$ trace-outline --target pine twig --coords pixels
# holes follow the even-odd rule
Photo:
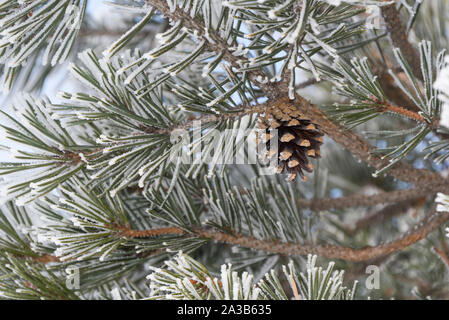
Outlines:
[[[197,235],[217,241],[280,254],[315,254],[327,257],[352,261],[363,261],[377,258],[402,249],[422,239],[449,219],[449,213],[434,212],[426,218],[410,232],[391,242],[372,247],[356,249],[330,245],[300,245],[300,244],[268,242],[239,235],[232,235],[208,229],[195,230]],[[293,103],[312,121],[321,127],[322,131],[343,146],[358,158],[376,169],[380,169],[388,165],[389,161],[373,154],[375,148],[358,135],[333,122],[320,110],[297,93],[296,93]],[[146,0],[147,4],[154,7],[167,17],[175,21],[183,21],[184,26],[197,32],[197,36],[205,41],[209,49],[217,53],[223,53],[223,58],[235,68],[239,69],[241,64],[247,62],[247,58],[234,56],[229,49],[227,42],[211,29],[207,37],[202,23],[178,7],[171,11],[166,2],[161,0]],[[399,47],[408,59],[417,76],[421,75],[420,70],[416,70],[420,63],[416,52],[407,40],[404,29],[400,22],[397,11],[394,6],[382,7],[382,12],[387,21],[389,32],[394,45]],[[416,169],[411,165],[403,162],[399,162],[388,170],[388,174],[400,180],[422,186],[431,183],[445,185],[448,180],[437,174],[424,169]],[[248,78],[256,84],[269,99],[279,99],[279,97],[287,97],[288,89],[285,82],[274,84],[261,82],[267,77],[261,70],[257,69],[247,72]]]
[[[414,111],[409,110],[405,108],[394,105],[391,104],[385,101],[379,103],[382,105],[381,110],[383,112],[388,112],[403,116],[412,120],[422,123],[426,123],[426,122],[425,118],[418,113]]]
[[[169,234],[174,235],[182,235],[186,233],[183,229],[176,227],[170,227],[153,229],[143,230],[134,230],[126,227],[120,226],[113,226],[113,229],[118,230],[120,234],[121,235],[130,238],[140,238],[153,237],[161,235],[165,235]]]
[[[40,255],[36,254],[37,255],[13,255],[17,258],[34,262],[45,264],[53,262],[61,262],[59,258],[50,254],[44,254]]]
[[[39,262],[45,264],[52,262],[60,262],[60,259],[57,257],[52,255],[46,254],[36,257],[32,257],[31,260],[37,262]]]
[[[372,195],[357,194],[353,195],[336,198],[299,199],[297,202],[299,207],[304,208],[309,208],[315,211],[319,211],[331,209],[338,209],[356,207],[371,206],[381,204],[394,203],[404,201],[410,201],[424,196],[433,195],[439,192],[449,192],[449,185],[445,184],[430,184],[425,186],[403,190],[398,190],[382,192]]]
[[[374,224],[379,223],[395,216],[401,215],[406,212],[411,207],[423,205],[426,201],[426,197],[420,197],[415,199],[403,201],[389,205],[388,205],[381,209],[368,214],[366,216],[359,219],[352,224],[352,226],[344,228],[351,234],[354,234],[360,231],[364,230],[368,228]]]
[[[357,249],[328,244],[316,245],[285,243],[258,240],[238,235],[234,236],[220,232],[211,231],[209,230],[200,232],[198,235],[218,241],[264,251],[286,255],[299,255],[314,254],[331,259],[340,259],[348,261],[359,262],[379,258],[401,250],[423,239],[443,223],[449,221],[449,212],[433,212],[430,216],[425,218],[416,225],[407,233],[396,240],[375,246],[369,246]]]
[[[390,38],[394,46],[399,48],[406,59],[414,75],[419,79],[423,79],[420,67],[421,64],[419,55],[417,51],[408,40],[407,37],[406,30],[401,21],[399,12],[396,8],[396,4],[395,3],[385,6],[381,6],[381,12],[386,24],[386,26],[390,36]]]
[[[180,124],[176,124],[170,127],[166,128],[160,128],[152,127],[141,125],[141,129],[146,133],[153,134],[169,135],[176,130],[187,130],[193,127],[196,122],[201,122],[201,124],[224,121],[231,119],[237,119],[249,114],[259,113],[263,112],[268,103],[261,103],[263,104],[251,105],[241,105],[236,112],[226,114],[216,115],[204,115],[188,119],[188,121]]]
[[[414,103],[396,84],[394,79],[387,70],[392,69],[397,75],[400,78],[404,76],[404,72],[401,70],[393,67],[389,61],[387,61],[387,66],[384,66],[382,61],[379,59],[375,59],[376,65],[374,68],[374,74],[378,75],[378,79],[381,87],[388,99],[397,105],[409,110],[416,112],[419,112],[420,110]]]
[[[232,54],[232,53],[229,49],[228,43],[214,30],[208,30],[208,34],[206,36],[204,26],[200,20],[193,18],[185,11],[182,8],[178,7],[171,11],[169,6],[165,0],[146,0],[146,3],[160,11],[165,17],[168,17],[174,21],[183,21],[183,25],[187,28],[196,31],[196,36],[202,40],[204,40],[209,50],[213,51],[219,54],[223,53],[223,59],[229,62],[235,68],[240,69],[241,64],[249,63],[248,59],[244,57],[238,57]],[[257,84],[261,89],[264,92],[271,98],[279,96],[276,86],[270,83],[271,82],[266,83],[263,81],[267,76],[260,70],[256,69],[248,73],[249,79]]]
[[[395,240],[375,246],[369,246],[361,248],[353,248],[327,244],[322,244],[314,245],[310,244],[284,243],[276,241],[261,240],[235,233],[228,233],[210,228],[202,227],[195,228],[191,233],[177,227],[145,230],[135,233],[131,229],[126,232],[130,238],[133,238],[133,234],[140,237],[145,234],[149,236],[158,235],[169,235],[174,234],[189,237],[199,237],[225,243],[282,255],[301,255],[314,254],[331,259],[338,259],[355,262],[367,261],[379,258],[401,250],[423,239],[441,225],[449,220],[449,212],[438,212],[434,210],[427,216],[414,226],[411,230]],[[124,228],[122,227],[117,230],[123,234]]]
[[[377,170],[389,165],[389,160],[373,154],[376,149],[364,139],[353,132],[332,121],[320,110],[301,96],[296,95],[293,103],[313,122],[320,126],[321,130],[335,141],[340,144],[353,154],[354,156]],[[443,185],[449,182],[437,173],[431,172],[425,169],[417,169],[405,162],[399,162],[388,170],[387,174],[400,180],[421,186],[431,183],[439,184]]]
[[[343,146],[358,158],[376,169],[381,169],[389,164],[388,160],[372,154],[375,148],[356,134],[333,122],[321,111],[315,106],[302,97],[296,94],[293,103],[308,117],[315,123],[319,125],[324,133]],[[221,38],[219,34],[213,30],[209,30],[208,38],[206,37],[203,24],[178,7],[171,11],[167,3],[161,0],[146,0],[147,4],[156,8],[167,17],[175,21],[182,20],[185,26],[197,32],[197,36],[204,40],[210,50],[220,54],[223,53],[223,58],[231,64],[235,68],[239,69],[241,64],[247,62],[247,58],[234,56],[230,50],[227,42]],[[403,162],[399,162],[387,172],[392,176],[402,181],[420,185],[431,183],[446,183],[447,181],[439,175],[424,169],[416,169],[412,166]],[[272,101],[288,96],[288,88],[285,82],[275,84],[261,82],[260,80],[265,78],[265,74],[260,70],[247,71],[248,78],[255,83],[265,94]],[[211,43],[211,38],[214,43]]]

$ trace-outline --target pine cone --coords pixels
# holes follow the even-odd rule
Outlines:
[[[263,158],[270,158],[274,156],[278,156],[278,162],[277,173],[288,173],[287,181],[294,181],[298,174],[306,182],[306,178],[303,171],[312,172],[314,168],[307,157],[316,158],[320,158],[320,146],[323,140],[323,135],[319,130],[318,126],[302,115],[297,108],[286,99],[266,109],[264,114],[259,118],[257,128],[265,131],[261,134],[258,134],[258,143],[265,143],[266,147],[266,153],[259,155]],[[275,150],[270,150],[270,141],[276,137],[270,131],[270,129],[278,129],[278,146],[277,155]]]

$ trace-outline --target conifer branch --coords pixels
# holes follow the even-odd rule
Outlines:
[[[294,102],[306,116],[321,127],[321,130],[335,141],[343,146],[356,157],[376,169],[380,169],[390,164],[388,160],[373,154],[376,148],[374,147],[361,137],[353,132],[330,120],[324,113],[301,96],[297,95]],[[430,183],[444,184],[448,181],[437,173],[431,172],[425,169],[415,169],[412,165],[402,162],[398,162],[393,167],[388,170],[387,174],[405,182],[409,182],[418,185],[422,185]]]
[[[190,117],[187,121],[183,123],[175,124],[167,128],[158,128],[142,125],[140,127],[145,133],[154,134],[169,135],[176,130],[187,130],[192,128],[195,124],[199,122],[202,124],[225,121],[231,119],[236,120],[246,115],[263,112],[263,111],[270,102],[254,105],[241,105],[238,109],[238,111],[230,113],[217,115],[212,115],[208,114],[195,117]]]
[[[357,194],[353,195],[336,198],[298,199],[298,206],[302,208],[310,208],[313,210],[318,211],[332,209],[338,209],[354,207],[371,206],[379,204],[396,203],[396,202],[409,201],[426,196],[435,194],[441,190],[446,190],[444,192],[449,192],[449,187],[447,184],[431,184],[405,190],[398,190],[382,192],[372,195]]]
[[[120,226],[113,226],[112,228],[119,231],[120,235],[130,238],[139,238],[152,237],[160,235],[168,235],[166,234],[174,235],[178,235],[176,234],[182,235],[186,233],[183,229],[176,227],[170,227],[153,229],[143,230],[134,230],[126,227]]]
[[[419,112],[420,110],[406,94],[401,90],[397,86],[394,79],[388,71],[389,67],[392,71],[400,77],[403,77],[403,72],[398,68],[394,68],[387,59],[387,66],[382,66],[383,62],[379,59],[375,59],[376,64],[373,68],[374,74],[378,75],[379,82],[387,98],[391,101],[397,105],[410,110],[414,112]]]
[[[360,231],[365,230],[375,224],[386,220],[399,215],[406,213],[408,209],[414,207],[424,205],[426,201],[426,197],[420,197],[413,199],[399,202],[388,205],[381,209],[370,213],[354,222],[351,226],[345,227],[345,231],[351,234],[354,234]]]
[[[164,16],[169,18],[174,21],[182,21],[185,27],[191,30],[195,30],[198,38],[199,38],[205,42],[209,50],[216,52],[218,54],[223,54],[223,59],[229,62],[234,68],[239,69],[245,62],[249,62],[247,58],[234,56],[229,49],[228,43],[214,30],[207,30],[208,34],[206,35],[205,27],[202,22],[196,18],[192,18],[188,13],[181,8],[176,6],[175,10],[171,10],[167,2],[163,0],[146,0],[146,3],[160,11]],[[265,83],[262,81],[267,77],[261,70],[257,69],[247,73],[249,78],[249,79],[256,83],[267,95],[268,97],[273,98],[281,95],[275,86],[269,82]]]
[[[365,261],[375,259],[401,250],[425,238],[430,233],[449,220],[449,213],[434,213],[428,218],[424,219],[409,232],[393,241],[375,246],[369,246],[362,248],[353,248],[327,244],[317,245],[285,243],[266,241],[250,238],[240,235],[230,235],[226,233],[207,230],[198,230],[197,234],[203,237],[230,244],[284,255],[299,255],[314,254],[331,259],[338,259],[355,262]]]
[[[449,220],[449,212],[438,212],[434,210],[413,227],[409,231],[395,240],[375,246],[369,246],[361,248],[353,248],[327,244],[322,244],[314,245],[310,244],[284,243],[277,241],[267,241],[257,239],[240,234],[231,232],[225,232],[206,227],[200,227],[194,228],[192,232],[188,232],[178,227],[174,227],[136,231],[120,227],[117,229],[121,234],[125,234],[131,238],[150,237],[158,235],[180,235],[188,237],[201,237],[223,243],[231,244],[262,251],[284,255],[301,255],[314,254],[331,259],[338,259],[355,262],[367,261],[379,258],[401,250],[425,238],[442,224]]]
[[[41,263],[46,264],[52,262],[60,262],[60,260],[58,257],[48,254],[44,254],[36,257],[32,257],[31,259],[32,261]]]
[[[421,71],[420,66],[421,65],[419,55],[417,51],[408,40],[405,26],[402,24],[399,11],[396,8],[396,3],[380,7],[382,15],[384,19],[392,42],[394,46],[399,48],[404,55],[414,75],[419,79],[423,79]]]
[[[27,255],[23,254],[15,254],[14,257],[20,259],[28,261],[30,261],[45,264],[53,262],[61,262],[59,258],[53,255],[49,254],[39,254],[35,253],[37,254],[31,254]]]
[[[333,122],[321,111],[314,105],[299,95],[295,93],[295,100],[291,102],[296,104],[302,112],[314,122],[320,126],[323,132],[332,138],[333,140],[342,145],[355,156],[376,169],[380,169],[389,165],[389,161],[378,156],[372,154],[375,148],[362,138],[354,133]],[[175,21],[181,20],[187,28],[197,31],[198,37],[202,38],[210,49],[219,54],[223,53],[223,59],[228,61],[232,66],[238,69],[243,62],[248,59],[240,57],[238,58],[229,51],[229,47],[226,41],[219,36],[215,31],[209,29],[209,34],[206,38],[203,24],[178,7],[171,11],[166,1],[156,0],[146,0],[147,4],[153,6],[166,16]],[[430,183],[445,183],[447,180],[436,174],[424,169],[416,169],[412,166],[402,162],[398,162],[393,167],[389,169],[388,174],[402,181],[420,185]],[[276,100],[288,96],[288,88],[285,82],[281,82],[276,84],[266,83],[261,83],[259,79],[265,79],[265,74],[261,71],[257,69],[248,72],[248,77],[259,86],[269,99]],[[210,43],[211,38],[215,44]],[[418,62],[415,66],[419,66],[419,57]]]
[[[343,271],[333,271],[333,261],[326,270],[315,265],[317,256],[345,261],[353,277],[366,275],[368,265],[388,262],[389,281],[382,281],[381,298],[410,297],[407,285],[419,285],[419,297],[446,298],[448,290],[435,280],[449,263],[449,251],[442,225],[449,223],[449,182],[444,163],[449,157],[446,86],[449,58],[443,48],[448,46],[443,27],[447,7],[419,1],[226,0],[178,0],[110,1],[128,12],[119,23],[124,28],[106,30],[89,21],[87,0],[6,0],[0,7],[0,71],[0,90],[33,91],[54,78],[53,67],[79,54],[69,70],[87,90],[61,93],[57,103],[24,93],[9,110],[0,112],[6,121],[0,127],[1,147],[12,159],[0,163],[0,200],[6,200],[0,209],[0,298],[13,299],[259,299],[353,299],[356,291],[343,287]],[[324,94],[333,107],[309,102],[299,89],[323,82],[329,83],[333,90]],[[254,269],[255,275],[236,273],[230,265],[222,265],[220,281],[207,271],[210,263],[216,266],[218,244],[221,259],[228,258],[233,265]],[[82,270],[82,286],[70,290],[64,272],[68,266]],[[305,273],[296,271],[295,262],[279,266],[286,256],[309,255]],[[262,171],[256,157],[277,159],[276,172]],[[142,272],[144,264],[153,269],[148,296]],[[311,182],[292,182],[299,177],[306,181],[321,156],[325,156]],[[388,30],[370,30],[381,12]],[[252,149],[253,127],[266,131],[256,137],[257,151]],[[367,123],[367,138],[351,128]],[[166,261],[166,270],[160,264],[162,258],[179,251],[178,256]],[[195,251],[205,266],[182,253]],[[351,156],[365,163],[354,169]],[[250,165],[240,166],[240,155],[251,161]],[[406,28],[399,13],[410,14]],[[332,155],[335,145],[348,151]],[[335,187],[345,196],[331,198]],[[424,40],[408,39],[409,30]],[[264,272],[266,276],[255,285],[253,279]],[[281,136],[273,137],[269,129],[277,129]],[[277,277],[279,267],[283,268],[285,278]],[[304,70],[313,76],[300,80]],[[396,224],[409,226],[405,234]],[[274,151],[271,141],[281,144]],[[266,143],[267,153],[258,149]],[[330,147],[319,153],[323,143]],[[382,39],[389,35],[391,46]]]
[[[390,112],[395,114],[400,115],[415,121],[422,123],[426,123],[426,122],[425,118],[418,113],[399,106],[393,105],[385,101],[380,103],[382,106],[381,111],[384,112]]]

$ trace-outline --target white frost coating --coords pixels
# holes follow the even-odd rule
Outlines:
[[[115,287],[115,288],[111,290],[111,295],[114,300],[122,300],[122,296],[120,295],[120,291],[118,287]]]
[[[439,212],[449,212],[449,196],[442,193],[438,193],[436,198],[435,201],[437,204],[437,209],[435,209]]]
[[[326,43],[322,40],[317,37],[313,34],[311,33],[307,33],[308,37],[309,36],[318,44],[331,56],[335,58],[337,58],[338,57],[337,52],[338,51]],[[342,24],[335,29],[337,30],[343,26]]]
[[[229,290],[228,273],[227,267],[225,264],[221,266],[221,277],[222,285],[225,296],[225,300],[229,300],[230,299]]]

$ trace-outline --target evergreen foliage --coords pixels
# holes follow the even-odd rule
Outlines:
[[[92,0],[0,0],[0,72],[3,91],[0,122],[0,299],[177,299],[344,300],[375,298],[449,298],[449,246],[445,226],[449,218],[449,58],[446,52],[449,42],[449,0],[409,0],[385,1],[327,0],[112,0],[100,5]],[[290,160],[277,172],[267,170],[265,161],[274,155],[254,151],[258,141],[280,141],[279,159]],[[372,264],[380,268],[380,288],[372,288],[365,284]],[[307,172],[308,181],[293,181],[285,173],[294,171],[295,161]],[[113,12],[120,18],[112,24],[97,19],[94,10]],[[280,136],[273,140],[271,129],[279,128]],[[63,78],[56,94],[50,89]],[[293,158],[289,142],[296,142]],[[257,123],[265,125],[256,135]]]

